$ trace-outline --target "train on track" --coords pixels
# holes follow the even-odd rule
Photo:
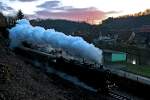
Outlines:
[[[92,63],[86,62],[83,58],[81,61],[81,59],[79,60],[66,57],[65,57],[59,52],[60,53],[56,52],[55,54],[46,53],[42,51],[33,49],[31,45],[27,44],[25,46],[23,42],[24,47],[19,47],[15,49],[15,52],[23,56],[32,61],[37,61],[43,64],[42,70],[43,69],[45,68],[46,71],[46,67],[44,67],[44,64],[48,64],[49,66],[54,68],[54,69],[59,71],[64,72],[72,76],[75,76],[80,80],[86,83],[90,86],[91,86],[96,89],[98,89],[98,91],[103,93],[107,93],[109,89],[108,82],[109,84],[109,74],[110,74],[109,70],[103,68],[98,65]],[[0,23],[1,21],[0,28],[0,33],[1,31],[3,36],[7,35],[6,37],[8,37],[8,36],[7,32],[3,32],[6,31],[6,28],[11,27],[16,24],[16,19],[11,18],[7,18],[0,13]],[[4,33],[6,34],[3,34]]]
[[[60,74],[64,77],[66,77],[71,78],[68,76],[72,76],[77,78],[78,80],[75,79],[75,81],[80,81],[82,85],[83,85],[84,82],[86,85],[91,87],[91,88],[95,90],[93,91],[101,95],[109,96],[118,100],[130,100],[129,98],[120,94],[114,92],[113,89],[112,89],[115,83],[112,80],[112,76],[110,70],[109,70],[104,67],[101,66],[103,65],[91,63],[84,60],[80,60],[68,57],[63,56],[61,51],[50,52],[50,53],[45,52],[35,49],[34,49],[28,45],[27,47],[25,46],[15,48],[15,53],[20,55],[27,60],[26,61],[28,62],[34,65],[34,66],[38,66],[41,70],[47,73],[48,71],[46,71],[50,69],[54,70],[54,74],[59,73],[66,73],[64,74]],[[92,90],[88,88],[90,91]]]
[[[93,87],[95,89],[99,92],[107,94],[110,88],[110,71],[102,67],[102,65],[89,62],[83,59],[75,59],[74,57],[66,56],[63,55],[62,51],[57,50],[52,52],[47,53],[36,49],[34,49],[28,45],[29,46],[25,45],[21,47],[17,47],[15,50],[16,53],[19,54],[24,57],[31,61],[35,62],[40,62],[42,65],[41,69],[46,70],[46,69],[47,66],[52,68],[58,71],[63,72],[69,75],[77,77],[77,78],[85,83],[89,86]]]

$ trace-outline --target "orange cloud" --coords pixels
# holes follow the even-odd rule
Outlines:
[[[36,12],[36,17],[44,19],[50,18],[53,19],[63,19],[67,20],[78,21],[82,22],[83,21],[91,24],[95,24],[99,23],[96,21],[99,21],[105,18],[105,14],[104,12],[92,7],[88,8],[75,8],[67,7],[63,7],[62,11],[60,8],[59,11],[57,7],[57,9],[49,10],[45,10]]]

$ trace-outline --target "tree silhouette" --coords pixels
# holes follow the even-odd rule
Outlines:
[[[17,14],[17,18],[19,19],[23,19],[24,17],[24,15],[20,9]]]

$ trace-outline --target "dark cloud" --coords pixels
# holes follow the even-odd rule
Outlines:
[[[63,19],[77,21],[84,21],[89,22],[95,20],[100,20],[104,18],[106,14],[106,13],[97,9],[93,7],[83,8],[75,8],[71,6],[61,6],[61,2],[57,0],[52,0],[54,1],[46,1],[46,2],[42,4],[37,6],[39,8],[43,8],[45,9],[41,11],[37,11],[35,15],[29,15],[28,17],[32,18],[37,17],[35,18],[40,18],[47,19],[45,18],[58,19]]]
[[[38,0],[19,0],[17,1],[27,2],[36,1]]]
[[[16,1],[27,2],[37,1],[39,0],[8,0],[11,1]]]
[[[108,11],[110,12],[106,12],[106,14],[117,14],[122,12],[120,11]]]
[[[0,11],[5,11],[12,10],[14,9],[5,4],[1,2],[0,3]]]
[[[47,10],[52,11],[53,12],[54,11],[58,11],[56,10],[62,11],[70,9],[74,9],[73,8],[72,6],[60,6],[61,2],[56,0],[57,1],[48,1],[42,4],[37,6],[37,7],[44,8]]]
[[[94,20],[99,20],[104,18],[105,16],[105,12],[99,10],[93,7],[85,8],[75,8],[71,6],[61,6],[60,4],[61,2],[57,0],[56,1],[52,0],[54,1],[48,1],[36,7],[45,8],[43,11],[37,11],[36,13],[36,17],[43,18],[61,19],[64,19],[76,21],[86,21],[86,22]],[[31,16],[29,16],[33,18],[35,16],[33,15]]]
[[[71,6],[62,6],[64,7],[59,7],[52,9],[55,10],[66,10],[73,9],[73,7]]]
[[[45,2],[45,3],[38,6],[36,7],[47,8],[45,9],[55,8],[59,6],[60,2],[61,1],[49,1]]]

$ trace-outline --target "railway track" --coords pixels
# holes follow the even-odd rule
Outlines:
[[[117,100],[130,100],[132,99],[126,96],[124,96],[114,92],[115,91],[109,91],[109,93],[108,93],[110,97],[111,97]]]

